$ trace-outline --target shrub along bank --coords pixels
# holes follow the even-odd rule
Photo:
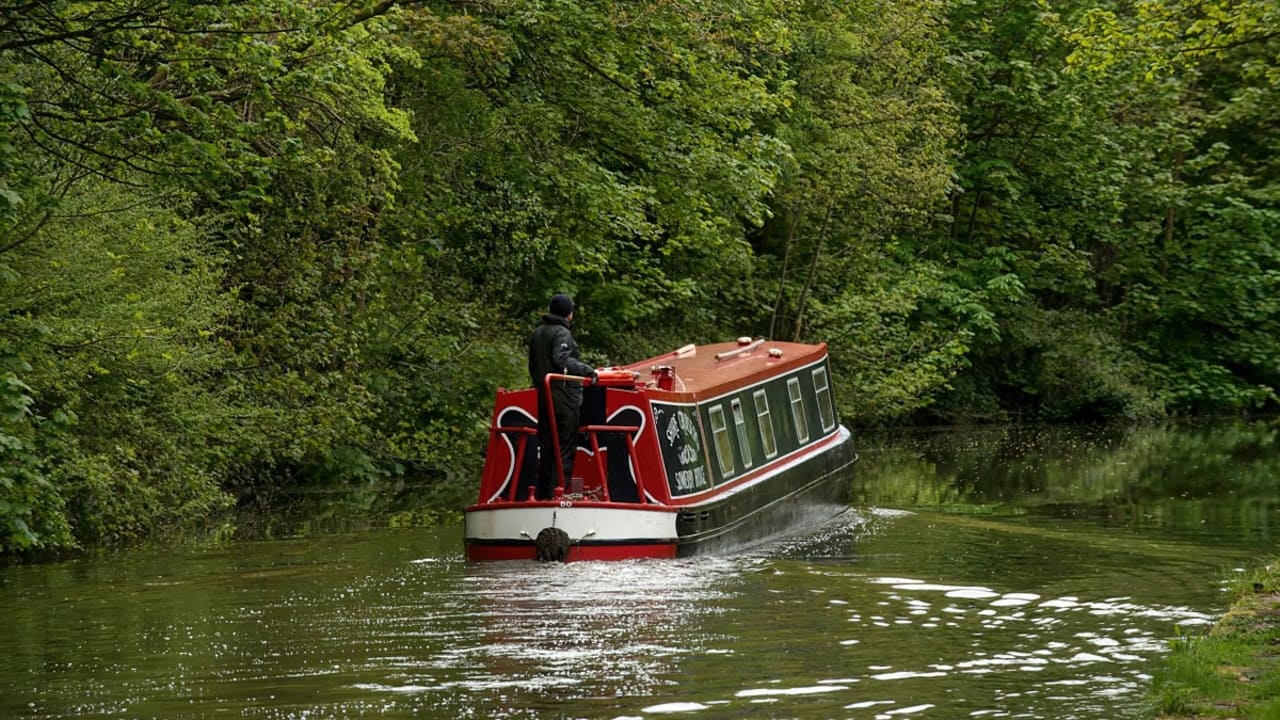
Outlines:
[[[1189,720],[1203,718],[1235,718],[1239,720],[1274,720],[1280,717],[1280,559],[1255,570],[1233,583],[1233,600],[1229,610],[1209,632],[1202,636],[1181,636],[1172,641],[1172,650],[1163,667],[1154,674],[1150,698],[1152,716],[1164,720]]]

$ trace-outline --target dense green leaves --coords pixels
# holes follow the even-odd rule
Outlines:
[[[1160,222],[1159,232],[1150,232],[1143,246],[1145,263],[1129,262],[1119,275],[1132,290],[1115,308],[1130,329],[1127,338],[1156,367],[1159,391],[1175,411],[1275,408],[1279,376],[1275,359],[1280,348],[1275,297],[1277,271],[1277,201],[1280,197],[1280,170],[1274,151],[1280,94],[1280,11],[1273,2],[1231,3],[1139,3],[1126,15],[1097,9],[1083,13],[1070,37],[1076,47],[1069,59],[1078,76],[1131,89],[1135,96],[1148,98],[1143,114],[1155,122],[1133,136],[1162,171],[1166,189],[1151,196],[1163,203],[1163,212],[1145,217],[1148,226]],[[1131,172],[1159,176],[1136,165]],[[1115,107],[1128,108],[1135,103],[1115,102]],[[1131,201],[1129,211],[1145,209]]]
[[[687,343],[749,334],[830,343],[841,412],[849,423],[955,420],[1144,418],[1170,413],[1275,410],[1280,401],[1280,164],[1280,22],[1274,2],[1142,2],[1119,6],[1059,3],[713,0],[698,3],[510,0],[326,3],[309,0],[141,0],[137,2],[0,3],[0,553],[108,544],[201,526],[233,502],[274,501],[303,490],[352,489],[371,513],[382,490],[454,510],[470,498],[495,389],[525,384],[523,341],[553,291],[570,291],[579,301],[577,334],[589,362],[628,362]]]

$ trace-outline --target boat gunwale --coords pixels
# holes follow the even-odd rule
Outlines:
[[[584,498],[579,500],[565,496],[550,500],[533,500],[499,501],[488,503],[477,503],[464,508],[464,513],[510,509],[534,509],[545,508],[568,509],[574,508],[591,509],[612,509],[632,511],[671,512],[677,511],[681,506],[666,504],[595,500]]]

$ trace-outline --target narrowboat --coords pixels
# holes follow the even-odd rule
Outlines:
[[[626,366],[599,369],[596,383],[584,382],[578,449],[570,478],[557,467],[555,497],[539,501],[534,494],[539,456],[536,389],[497,390],[478,502],[465,508],[465,549],[469,561],[534,560],[608,560],[673,557],[712,552],[725,552],[827,521],[850,507],[851,473],[855,457],[849,431],[838,422],[826,345],[742,338],[734,342],[694,345]],[[546,460],[560,465],[558,453],[551,451]]]

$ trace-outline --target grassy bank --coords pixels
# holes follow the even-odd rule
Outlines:
[[[1243,575],[1232,583],[1232,600],[1230,609],[1206,635],[1180,637],[1172,642],[1172,651],[1163,668],[1154,674],[1150,697],[1152,717],[1168,720],[1200,718],[1223,718],[1280,720],[1280,558]]]

